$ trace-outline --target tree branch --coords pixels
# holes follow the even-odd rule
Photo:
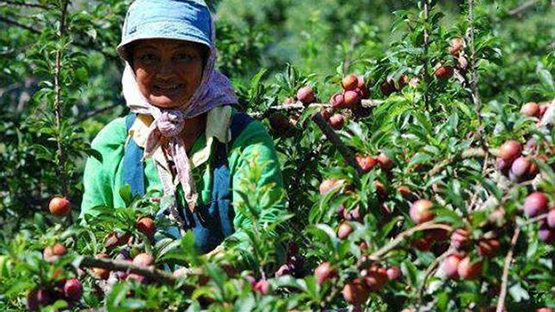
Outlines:
[[[78,263],[79,268],[100,268],[112,271],[120,271],[138,274],[156,282],[173,286],[175,285],[178,279],[172,275],[163,271],[156,269],[153,267],[145,267],[137,266],[127,261],[106,259],[102,258],[96,258],[88,256],[84,256]]]
[[[32,33],[39,34],[41,33],[41,31],[30,26],[25,25],[18,22],[5,17],[0,16],[0,22],[3,22],[9,25],[10,25],[25,29],[32,32]]]
[[[312,119],[322,131],[326,137],[330,140],[333,145],[335,145],[347,163],[356,170],[358,174],[362,175],[364,172],[356,160],[354,155],[350,149],[343,143],[339,137],[335,132],[324,119],[320,113],[321,112],[316,112],[312,117]]]
[[[394,240],[385,245],[381,248],[373,253],[368,257],[371,260],[376,261],[395,248],[407,238],[411,236],[415,233],[421,231],[433,229],[442,229],[446,230],[450,232],[453,230],[451,226],[444,224],[437,223],[437,222],[432,220],[415,226],[403,232],[396,236]]]
[[[528,1],[516,8],[511,10],[508,12],[509,16],[514,16],[519,15],[539,2],[539,0],[532,0]]]
[[[497,305],[496,312],[504,312],[504,306],[507,292],[508,278],[509,271],[513,258],[514,248],[517,242],[520,231],[520,227],[516,227],[513,237],[512,237],[510,249],[507,254],[505,258],[502,279],[501,289]]]
[[[88,119],[97,115],[115,108],[122,105],[120,104],[122,103],[115,103],[104,107],[89,111],[86,114],[75,120],[73,124],[78,124]]]

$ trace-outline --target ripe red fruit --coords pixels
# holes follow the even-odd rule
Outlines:
[[[386,81],[385,81],[380,84],[380,90],[383,95],[388,96],[394,92],[396,91],[396,89],[392,82]]]
[[[297,99],[303,103],[303,104],[307,105],[315,102],[316,100],[315,94],[313,90],[310,86],[304,86],[297,91]]]
[[[266,280],[260,280],[253,286],[254,291],[258,292],[262,295],[266,295],[269,293],[270,283]]]
[[[381,199],[385,198],[387,195],[387,193],[385,185],[381,182],[377,180],[376,180],[373,182],[376,188],[376,191],[378,195]]]
[[[330,125],[333,129],[338,130],[342,128],[344,126],[345,120],[344,116],[341,114],[334,114],[334,115],[330,117],[329,122]]]
[[[498,252],[500,248],[500,243],[498,240],[494,239],[480,239],[478,242],[478,255],[486,257],[491,258],[497,255]]]
[[[401,195],[405,198],[409,198],[413,196],[413,195],[409,188],[405,186],[399,186],[397,190],[398,190]]]
[[[465,257],[467,258],[462,259],[459,263],[457,271],[461,279],[468,280],[472,280],[476,279],[481,276],[482,272],[482,263],[481,261],[477,261],[473,262],[471,261],[470,257]]]
[[[59,243],[57,243],[53,246],[49,246],[44,249],[43,254],[44,259],[48,261],[52,261],[56,260],[59,256],[65,255],[67,252],[67,250],[65,246]]]
[[[534,192],[526,197],[523,207],[526,215],[531,218],[535,217],[544,213],[548,213],[548,199],[544,193],[540,192]]]
[[[141,253],[137,255],[136,255],[133,260],[133,264],[139,266],[147,267],[148,266],[154,265],[155,260],[154,259],[150,254],[145,253]]]
[[[457,249],[461,249],[466,246],[468,245],[470,237],[469,232],[464,229],[456,229],[452,234],[450,239],[451,241],[451,245]]]
[[[358,206],[353,209],[349,211],[350,210],[343,209],[343,218],[349,221],[357,221],[361,222],[363,218],[363,215],[362,215],[360,206]]]
[[[442,79],[443,80],[448,79],[453,76],[454,71],[453,67],[449,66],[440,66],[435,70],[434,74],[438,79]]]
[[[344,300],[350,304],[355,305],[359,305],[365,303],[369,296],[370,290],[363,279],[359,278],[350,281],[345,284],[342,293]]]
[[[425,236],[427,237],[418,238],[413,240],[411,244],[412,246],[413,247],[421,251],[429,251],[431,248],[433,243],[433,239],[430,238],[432,237]]]
[[[70,202],[67,198],[58,196],[53,198],[52,198],[49,203],[49,210],[53,215],[58,216],[63,216],[67,215],[70,211],[71,210],[71,206]]]
[[[330,99],[330,104],[333,109],[336,110],[343,108],[345,105],[345,99],[343,94],[341,93],[335,93]]]
[[[548,109],[550,105],[551,104],[541,104],[539,107],[539,111],[538,116],[539,114],[538,118],[542,119],[545,113]]]
[[[512,181],[517,182],[533,179],[537,174],[537,166],[527,157],[521,156],[514,160],[512,164],[510,169],[509,176]]]
[[[461,257],[457,254],[453,254],[448,256],[447,256],[440,266],[439,269],[440,274],[449,279],[457,279],[459,276],[458,271],[458,267],[461,260]]]
[[[452,39],[451,39],[450,43],[449,52],[451,55],[457,57],[464,48],[464,43],[465,45],[464,39],[459,37],[457,37]]]
[[[457,58],[457,67],[463,71],[467,69],[468,65],[468,60],[463,56],[461,56]]]
[[[366,270],[363,270],[360,274],[364,276],[364,281],[371,291],[379,291],[385,284],[388,280],[388,277],[386,269],[381,267],[374,266]]]
[[[378,163],[379,163],[382,168],[382,169],[387,170],[391,169],[393,166],[393,161],[383,152],[379,154],[379,155],[377,158]]]
[[[105,247],[109,249],[112,248],[125,245],[126,244],[128,244],[131,236],[129,233],[125,233],[109,232],[105,238]]]
[[[283,133],[288,131],[292,126],[288,118],[284,115],[278,112],[276,112],[269,116],[268,120],[271,128],[276,134],[283,134]]]
[[[337,276],[337,269],[331,266],[332,265],[328,262],[323,262],[314,270],[314,274],[317,282],[320,286],[321,285],[328,280]]]
[[[27,306],[28,310],[33,311],[37,311],[39,308],[38,294],[38,290],[34,289],[33,289],[29,291],[27,295]]]
[[[520,113],[521,113],[526,116],[530,117],[534,117],[539,118],[540,116],[540,107],[537,103],[533,102],[528,102],[521,107]]]
[[[325,179],[327,180],[322,181],[319,187],[319,191],[321,195],[325,195],[326,194],[333,189],[341,186],[343,182],[335,179]]]
[[[555,229],[555,209],[551,209],[548,214],[547,219],[547,223],[550,228]]]
[[[377,162],[374,158],[369,155],[364,156],[358,155],[355,157],[362,170],[366,173],[368,172],[376,166]]]
[[[108,279],[110,272],[109,270],[102,268],[93,268],[92,270],[96,278],[99,279],[104,280]],[[109,258],[110,257],[106,254],[102,253],[95,255],[96,258],[103,259]]]
[[[282,276],[291,274],[291,270],[292,271],[289,265],[287,264],[283,264],[275,273],[275,277],[280,277]]]
[[[540,225],[538,232],[538,236],[540,240],[541,241],[550,244],[555,243],[555,230],[551,229],[545,222],[541,222]]]
[[[498,156],[506,162],[511,163],[517,158],[521,155],[522,149],[522,145],[518,142],[514,140],[509,140],[502,144],[498,151]]]
[[[551,308],[543,307],[544,308],[540,308],[535,311],[537,312],[553,312],[553,310]]]
[[[364,80],[364,76],[362,75],[358,76],[357,77],[358,83],[356,91],[359,93],[361,99],[368,99],[370,96],[370,92],[368,89]]]
[[[341,223],[338,229],[338,238],[341,239],[345,239],[354,231],[353,227],[349,224],[345,222]]]
[[[411,218],[414,223],[419,224],[432,220],[434,218],[434,214],[431,209],[433,207],[433,203],[430,201],[425,199],[421,199],[414,202],[410,207],[409,214]]]
[[[360,99],[359,93],[355,92],[357,91],[348,90],[350,91],[345,91],[344,96],[344,103],[345,107],[353,108],[359,101]]]
[[[358,77],[353,74],[349,74],[342,79],[342,86],[344,90],[355,90],[357,87],[359,82],[358,81]]]
[[[402,275],[402,273],[398,266],[393,266],[388,268],[387,268],[386,272],[387,276],[390,281],[398,280]]]
[[[82,285],[78,279],[74,278],[70,279],[68,279],[65,283],[63,289],[65,296],[71,301],[79,301],[81,298],[83,293],[83,289]]]
[[[137,222],[136,226],[139,232],[145,234],[148,238],[152,239],[154,237],[155,229],[155,225],[153,220],[149,217],[143,217]]]
[[[37,301],[39,306],[42,306],[52,304],[54,301],[52,295],[49,290],[43,289],[39,289],[37,292]]]

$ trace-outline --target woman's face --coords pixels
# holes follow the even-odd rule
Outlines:
[[[137,41],[133,46],[131,55],[133,67],[140,92],[144,95],[149,102],[154,105],[161,108],[175,108],[180,107],[186,104],[200,84],[202,78],[203,64],[202,45],[195,43],[186,41],[169,39],[146,39]]]

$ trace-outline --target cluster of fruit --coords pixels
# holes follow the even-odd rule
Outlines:
[[[76,278],[63,278],[60,276],[62,272],[62,269],[57,269],[53,274],[52,279],[41,279],[41,285],[30,290],[27,295],[27,306],[30,311],[35,311],[39,310],[41,306],[45,306],[53,304],[56,300],[64,300],[71,305],[80,301],[83,293],[83,287],[80,281]],[[43,251],[43,256],[45,260],[52,263],[56,261],[61,257],[67,254],[67,249],[62,243],[57,243],[52,246],[47,246]]]

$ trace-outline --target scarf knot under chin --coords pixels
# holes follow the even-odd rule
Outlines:
[[[156,126],[160,132],[162,136],[171,138],[179,135],[184,128],[185,125],[184,114],[178,111],[164,111],[156,121]]]

